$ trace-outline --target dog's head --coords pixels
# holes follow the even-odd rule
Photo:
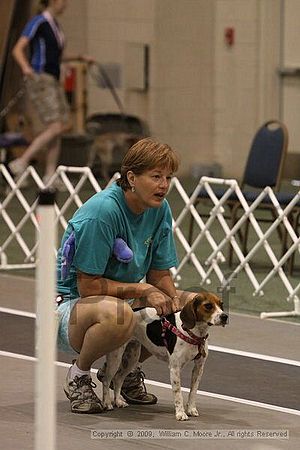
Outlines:
[[[228,320],[228,315],[223,312],[223,304],[221,299],[216,295],[212,293],[204,291],[198,294],[188,301],[182,309],[180,313],[180,318],[183,324],[183,328],[190,329],[194,328],[196,324],[200,322],[205,323],[210,326],[213,325],[220,325],[225,326]]]

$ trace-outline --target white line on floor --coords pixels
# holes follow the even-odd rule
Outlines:
[[[273,362],[279,363],[296,366],[300,367],[300,361],[288,359],[266,355],[255,353],[240,350],[236,350],[234,349],[221,347],[213,345],[209,345],[210,350],[229,354],[247,357],[257,359]]]
[[[221,400],[234,402],[237,403],[261,408],[283,413],[300,416],[300,411],[298,410],[282,407],[270,404],[263,403],[235,397],[214,393],[198,390],[197,394]],[[33,362],[36,361],[36,358],[25,355],[8,352],[0,350],[0,356],[13,358],[25,360]],[[145,379],[146,384],[154,386],[171,390],[172,388],[170,384]],[[66,363],[56,361],[56,366],[68,368],[71,365]],[[189,388],[182,387],[182,391],[189,392]],[[92,369],[93,374],[97,372],[97,369]]]
[[[214,351],[240,356],[268,361],[278,363],[295,366],[300,367],[300,361],[288,359],[261,354],[227,348],[217,346],[213,345],[209,345],[209,350]],[[0,313],[3,313],[32,318],[36,318],[36,314],[24,311],[0,307]]]
[[[298,410],[287,408],[255,401],[234,397],[220,394],[197,390],[197,394],[202,395],[208,397],[215,398],[219,399],[247,405],[262,408],[284,413],[296,415],[300,416],[300,411]],[[147,384],[159,387],[165,388],[172,389],[171,385],[165,383],[149,380],[144,380]],[[181,389],[185,392],[189,392],[191,389],[183,387]]]
[[[2,307],[0,307],[0,313],[10,314],[19,316],[32,318],[36,318],[36,314],[34,313],[24,311],[20,310],[13,309]]]

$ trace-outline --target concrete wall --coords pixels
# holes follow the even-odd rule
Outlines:
[[[222,164],[226,176],[241,178],[253,135],[258,127],[266,120],[279,117],[279,79],[277,73],[280,60],[280,0],[215,0],[215,62],[212,74],[214,78],[214,145],[215,159]],[[235,38],[234,43],[231,47],[225,44],[224,35],[226,27],[233,27]]]
[[[214,7],[213,2],[198,0],[189,0],[181,1],[167,0],[161,1],[156,1],[155,40],[153,51],[153,77],[151,85],[151,123],[155,134],[175,147],[181,154],[181,168],[184,172],[188,172],[194,164],[206,163],[214,160],[213,137],[213,81],[212,77],[214,48],[213,42],[214,18]]]
[[[72,0],[63,20],[70,52],[86,51],[102,63],[118,63],[121,69],[122,84],[118,92],[124,103],[126,111],[148,121],[152,134],[174,146],[181,153],[182,165],[181,173],[189,173],[192,166],[214,162],[222,163],[224,176],[240,178],[254,132],[264,120],[279,117],[279,87],[276,73],[280,58],[280,0]],[[126,75],[129,63],[129,49],[131,44],[148,44],[150,52],[149,88],[147,92],[126,88]],[[112,112],[119,111],[108,90],[99,89],[90,78],[89,85],[89,112]],[[224,41],[224,30],[227,26],[235,29],[235,44],[229,48]]]
[[[58,20],[62,23],[66,36],[66,54],[77,55],[88,51],[87,27],[88,21],[87,15],[89,9],[86,0],[71,0],[68,7],[64,13]]]

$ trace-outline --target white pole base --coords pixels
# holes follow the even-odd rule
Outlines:
[[[263,319],[275,317],[300,317],[300,313],[298,311],[294,310],[295,311],[279,312],[275,312],[269,313],[263,312],[260,314],[260,318]]]
[[[294,305],[295,309],[293,311],[281,312],[271,312],[269,313],[263,312],[260,314],[260,318],[262,319],[276,317],[300,317],[300,302],[298,298],[294,298]]]

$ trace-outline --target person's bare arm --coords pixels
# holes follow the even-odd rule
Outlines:
[[[90,296],[101,295],[107,295],[126,300],[132,298],[141,300],[136,306],[149,306],[154,307],[159,315],[166,315],[172,312],[172,301],[170,297],[162,292],[157,288],[148,283],[124,283],[112,280],[95,275],[95,276],[86,274],[78,271],[77,276],[78,290],[82,298]]]
[[[179,298],[177,296],[177,292],[171,274],[169,270],[162,270],[150,269],[146,277],[146,281],[152,285],[156,287],[167,295],[172,299],[172,311],[174,312],[179,310],[180,308]]]
[[[96,275],[91,275],[78,271],[77,275],[79,294],[80,292],[81,297],[85,297],[95,295],[107,295],[123,299],[140,298],[144,296],[146,291],[151,287],[147,284],[141,283],[125,283],[119,282],[112,280]]]
[[[26,48],[27,48],[29,44],[29,40],[26,36],[21,36],[18,40],[13,49],[12,52],[14,58],[20,67],[24,76],[31,76],[34,74],[34,70],[30,64],[26,55]]]

